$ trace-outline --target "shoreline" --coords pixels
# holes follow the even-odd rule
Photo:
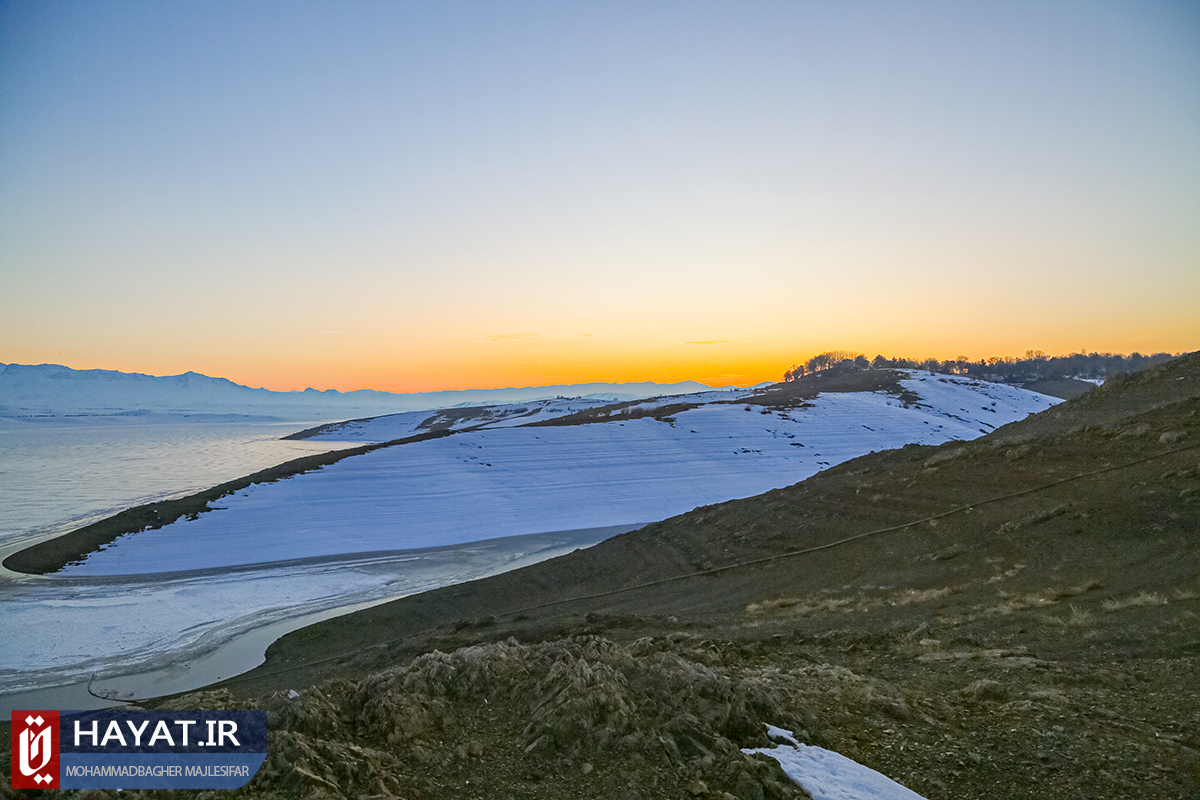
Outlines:
[[[211,511],[209,504],[254,484],[275,482],[324,467],[349,457],[388,447],[450,436],[454,431],[435,431],[394,440],[296,458],[266,469],[182,497],[139,505],[72,531],[41,541],[10,554],[0,562],[4,568],[13,572],[34,575],[48,575],[82,559],[122,536],[169,525],[184,517],[194,516]]]
[[[619,534],[642,527],[643,523],[518,535],[436,547],[307,558],[221,570],[156,573],[152,575],[48,578],[50,583],[125,586],[132,577],[145,584],[204,578],[216,573],[255,572],[311,567],[324,568],[341,566],[380,572],[396,566],[396,579],[387,584],[387,589],[353,597],[327,608],[313,607],[294,616],[272,616],[220,640],[219,627],[178,650],[162,652],[159,657],[130,664],[130,653],[111,656],[111,668],[94,669],[91,679],[63,679],[71,668],[57,669],[51,683],[0,693],[0,707],[23,708],[36,701],[44,704],[54,698],[73,704],[82,701],[106,703],[86,692],[89,682],[98,694],[113,694],[105,707],[194,690],[249,672],[265,662],[266,649],[283,636],[307,626],[399,599],[439,588],[499,574],[587,548]]]

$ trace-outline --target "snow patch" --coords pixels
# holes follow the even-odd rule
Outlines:
[[[742,749],[744,753],[766,755],[778,761],[784,772],[809,793],[814,800],[926,800],[922,796],[882,774],[836,752],[798,742],[789,730],[767,725],[769,737],[787,739],[791,744],[777,746],[773,748],[758,748]]]

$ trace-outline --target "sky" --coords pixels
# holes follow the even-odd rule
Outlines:
[[[1200,348],[1200,4],[1193,2],[885,2],[587,2],[179,2],[3,0],[0,4],[0,362],[61,364],[164,375],[192,370],[266,388],[417,391],[606,381],[697,380],[718,386],[778,380],[790,365],[829,348],[919,358],[1085,352],[1183,352]]]

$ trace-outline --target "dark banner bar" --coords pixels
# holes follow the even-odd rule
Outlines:
[[[154,711],[109,709],[96,711],[12,711],[12,788],[113,789],[235,789],[248,782],[265,760],[267,747],[266,711]]]

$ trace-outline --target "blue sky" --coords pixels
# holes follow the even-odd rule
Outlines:
[[[258,3],[6,2],[0,12],[0,361],[171,373],[194,369],[272,388],[452,388],[593,380],[762,381],[811,353],[834,347],[917,356],[987,356],[1041,350],[1195,350],[1200,338],[1200,7],[1193,3]]]

